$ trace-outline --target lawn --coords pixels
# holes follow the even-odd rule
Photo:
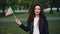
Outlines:
[[[17,13],[15,14],[17,18],[27,18],[28,17],[28,13]],[[12,15],[7,16],[3,16],[1,17],[0,15],[0,18],[14,18],[14,17],[13,13]]]
[[[48,21],[49,29],[49,33],[52,34],[60,34],[60,20],[55,20],[57,21]]]
[[[28,32],[26,32],[19,27],[16,23],[0,23],[0,34],[26,34]]]
[[[44,12],[46,13],[44,13],[46,17],[60,17],[60,12],[53,12],[52,14],[48,13]]]
[[[16,23],[12,22],[13,23],[0,23],[0,34],[28,34],[30,32],[26,32],[19,27]],[[60,34],[60,20],[55,20],[57,21],[53,20],[54,21],[51,20],[49,21],[48,21],[49,33],[50,34]],[[26,22],[24,22],[23,23],[26,27]]]

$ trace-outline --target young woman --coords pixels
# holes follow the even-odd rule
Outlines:
[[[27,22],[27,26],[25,26],[21,23],[22,22],[18,20],[20,19],[16,19],[16,22],[19,26],[20,27],[25,31],[27,32],[30,31],[30,34],[49,34],[48,31],[48,25],[46,17],[44,15],[43,10],[40,4],[36,4],[32,6],[31,5],[29,12],[29,17]]]

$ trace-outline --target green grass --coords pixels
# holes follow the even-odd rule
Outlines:
[[[60,12],[53,12],[52,14],[48,13],[44,13],[46,17],[60,17]]]
[[[0,34],[25,34],[29,32],[26,32],[19,27],[16,23],[0,23]]]
[[[60,20],[55,20],[57,21],[48,21],[49,29],[49,33],[52,34],[60,34]]]
[[[0,23],[0,34],[28,34],[30,32],[26,32],[19,27],[16,23],[12,22],[13,23]],[[50,34],[60,34],[60,20],[52,20],[54,21],[50,20],[52,21],[48,21],[49,31]],[[23,23],[26,27],[26,22],[24,22]]]
[[[60,12],[53,12],[53,14],[47,13],[43,13],[47,16],[45,17],[60,17]],[[29,16],[28,13],[19,13],[14,15],[18,16],[16,17],[19,18],[27,18]],[[14,18],[14,16],[12,15],[8,15],[10,16],[0,16],[0,18]]]
[[[28,13],[19,13],[15,14],[17,18],[27,18],[28,17]],[[6,16],[1,17],[0,15],[0,18],[14,18],[14,17],[13,13],[12,15]]]

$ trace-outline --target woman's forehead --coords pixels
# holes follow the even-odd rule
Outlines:
[[[40,8],[40,6],[35,6],[35,8]]]

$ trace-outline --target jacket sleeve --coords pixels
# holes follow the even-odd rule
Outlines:
[[[48,25],[47,19],[45,17],[44,22],[44,28],[45,34],[49,34]]]
[[[22,24],[18,26],[21,27],[24,31],[28,32],[30,29],[30,25],[28,23],[27,26],[25,26]]]

